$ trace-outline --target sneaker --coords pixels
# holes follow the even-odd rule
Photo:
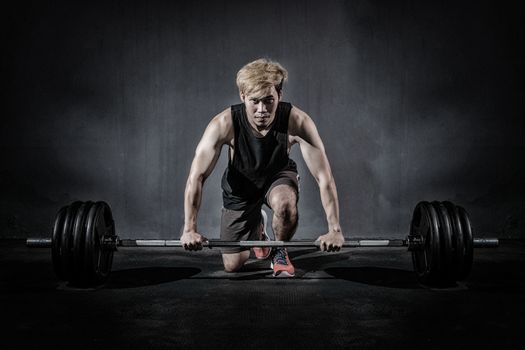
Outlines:
[[[273,269],[273,277],[295,277],[295,270],[293,265],[291,264],[286,248],[281,247],[277,247],[274,251],[272,258],[271,268]]]
[[[252,249],[257,259],[265,259],[269,257],[272,251],[272,247],[254,247]],[[265,211],[261,210],[262,219],[260,236],[259,240],[264,241],[269,241],[270,239],[266,231],[267,223],[267,215]]]

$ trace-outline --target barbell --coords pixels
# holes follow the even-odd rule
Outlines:
[[[77,286],[96,286],[104,283],[110,274],[114,253],[118,247],[182,247],[180,240],[121,239],[116,235],[115,224],[110,206],[104,201],[77,201],[60,208],[55,217],[51,238],[28,238],[25,243],[29,247],[44,247],[51,248],[53,269],[58,278]],[[474,239],[472,227],[469,217],[465,209],[450,202],[434,202],[421,201],[415,207],[410,225],[410,230],[406,239],[345,239],[343,248],[372,247],[407,247],[411,253],[414,269],[420,282],[429,285],[444,285],[467,279],[473,262],[473,247],[496,247],[500,244],[497,238]],[[319,247],[319,242],[302,240],[290,241],[232,241],[210,240],[203,243],[204,247],[212,248],[217,247]]]

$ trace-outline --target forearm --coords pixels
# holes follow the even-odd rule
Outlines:
[[[331,178],[330,180],[325,181],[321,181],[319,184],[321,201],[325,212],[329,230],[331,232],[341,232],[339,217],[339,208],[337,192],[335,181]]]
[[[190,176],[188,179],[185,190],[184,201],[184,232],[197,230],[197,218],[198,212],[200,208],[202,197],[203,180],[195,177]]]

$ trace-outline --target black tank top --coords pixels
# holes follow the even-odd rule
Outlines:
[[[244,104],[240,104],[231,106],[232,119],[234,130],[234,154],[232,160],[229,149],[228,160],[228,165],[222,177],[223,201],[225,208],[235,210],[243,209],[248,205],[257,203],[262,200],[274,176],[281,171],[286,170],[297,171],[296,164],[288,155],[288,124],[290,112],[292,107],[291,103],[280,102],[276,111],[275,119],[269,132],[263,137],[256,137],[253,133],[252,128],[248,121]]]

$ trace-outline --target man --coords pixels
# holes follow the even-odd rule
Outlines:
[[[287,157],[293,144],[299,144],[301,152],[307,166],[319,185],[321,198],[328,224],[328,232],[318,238],[321,251],[338,251],[342,246],[344,239],[339,222],[339,211],[336,187],[322,141],[312,120],[306,113],[288,103],[282,102],[282,88],[288,72],[278,63],[263,58],[244,65],[237,74],[237,83],[242,104],[232,106],[215,116],[207,127],[197,147],[187,182],[184,196],[185,220],[181,241],[186,250],[200,250],[206,238],[197,231],[197,215],[201,202],[203,184],[214,168],[223,145],[229,146],[228,165],[222,178],[223,204],[220,235],[222,240],[234,241],[247,240],[269,240],[266,230],[266,214],[261,208],[264,203],[273,211],[272,229],[276,240],[289,241],[294,234],[298,223],[297,205],[299,192],[298,176],[295,162]],[[275,277],[292,277],[296,273],[284,247],[270,248],[253,248],[256,258],[270,258]],[[234,272],[241,268],[250,256],[249,248],[236,247],[221,250],[225,271]]]

